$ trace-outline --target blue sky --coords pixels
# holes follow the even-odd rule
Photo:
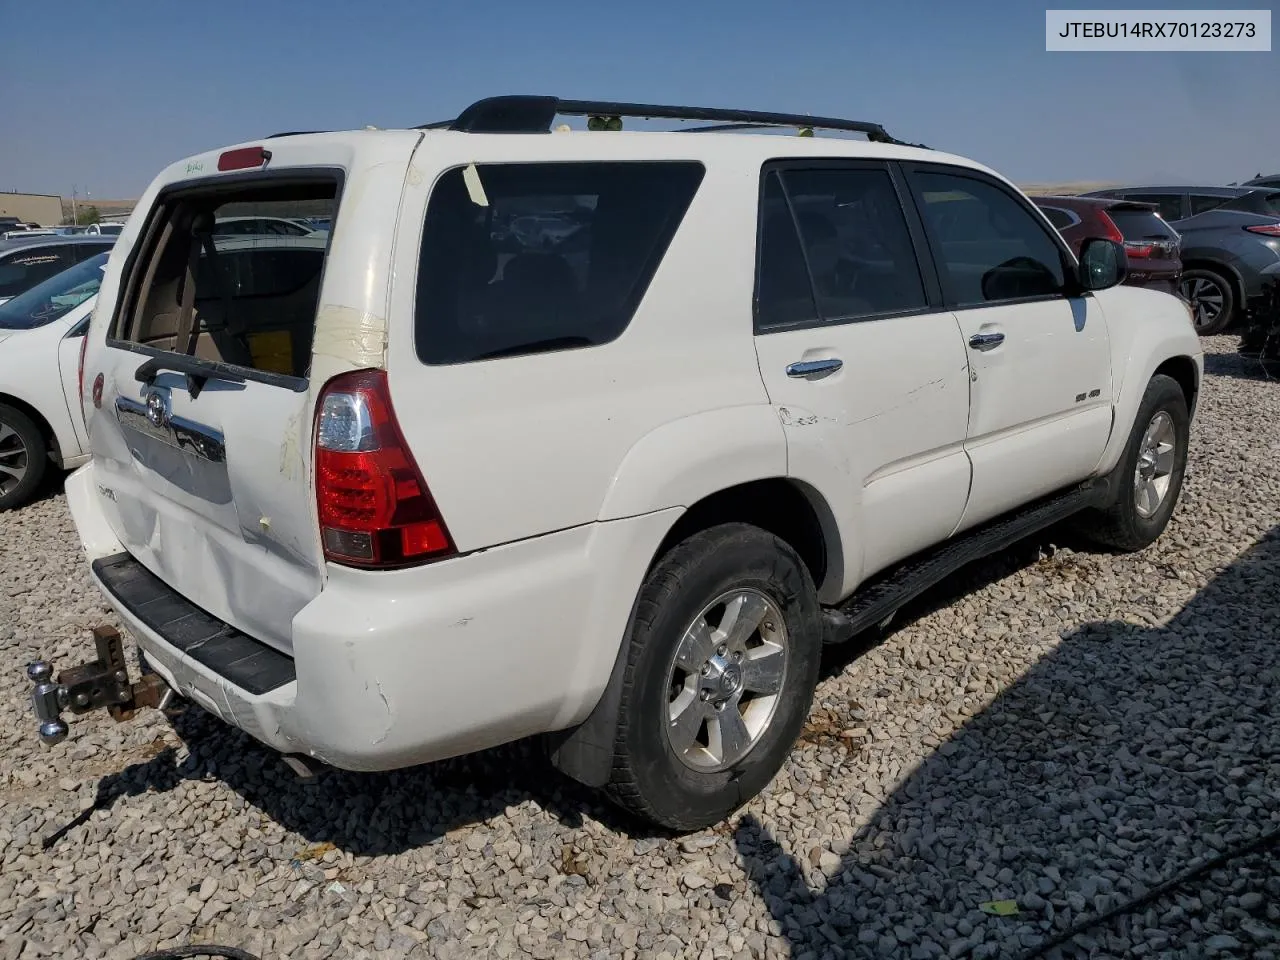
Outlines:
[[[517,92],[808,112],[879,121],[895,136],[974,157],[1020,182],[1087,180],[1224,182],[1280,171],[1280,53],[1046,53],[1043,4],[999,0],[858,2],[648,0],[623,6],[599,2],[492,2],[223,0],[208,4],[132,0],[124,3],[0,0],[0,189],[70,194],[73,184],[101,198],[135,198],[162,166],[181,156],[283,130],[409,125],[448,117],[479,96]]]

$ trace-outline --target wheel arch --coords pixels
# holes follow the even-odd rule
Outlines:
[[[843,556],[838,527],[831,509],[822,494],[807,484],[785,476],[771,476],[746,481],[706,493],[677,517],[655,550],[646,568],[646,575],[675,545],[706,529],[726,523],[741,522],[760,527],[792,545],[818,587],[828,578],[843,579]],[[623,676],[628,660],[631,634],[640,586],[605,689],[585,720],[574,727],[547,735],[550,761],[563,773],[588,786],[602,787],[610,777]]]
[[[56,432],[46,417],[32,404],[12,394],[0,391],[0,405],[9,406],[19,411],[32,420],[40,431],[45,444],[46,452],[54,459],[61,461],[61,449]]]

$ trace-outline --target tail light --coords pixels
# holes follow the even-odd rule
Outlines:
[[[1280,223],[1269,224],[1250,226],[1245,227],[1244,229],[1253,233],[1271,237],[1280,237]]]
[[[338,376],[328,382],[321,395],[315,428],[316,491],[321,538],[326,559],[344,565],[371,568],[411,566],[455,553],[454,543],[396,423],[384,370],[366,370]]]
[[[88,332],[87,330],[81,338],[81,345],[79,350],[78,369],[78,384],[80,404],[81,411],[83,411],[84,368],[88,338]]]
[[[1113,220],[1104,212],[1099,211],[1098,216],[1104,231],[1103,236],[1118,243],[1125,244],[1125,239],[1123,234]]]
[[[1151,258],[1156,248],[1156,244],[1140,241],[1124,241],[1123,243],[1127,256],[1132,259],[1143,258]]]

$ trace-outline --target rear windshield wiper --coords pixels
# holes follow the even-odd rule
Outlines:
[[[244,384],[247,378],[225,363],[201,359],[186,355],[170,353],[162,356],[152,357],[139,366],[135,372],[135,380],[149,386],[153,384],[162,369],[185,374],[188,392],[192,400],[196,399],[210,378],[229,382]]]

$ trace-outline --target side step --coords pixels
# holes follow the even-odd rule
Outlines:
[[[1108,487],[1105,480],[1097,480],[1035,502],[1016,511],[919,554],[872,578],[844,603],[824,611],[826,643],[844,642],[874,626],[885,623],[905,604],[969,563],[1005,549],[1024,537],[1050,526],[1084,509],[1104,503]]]

